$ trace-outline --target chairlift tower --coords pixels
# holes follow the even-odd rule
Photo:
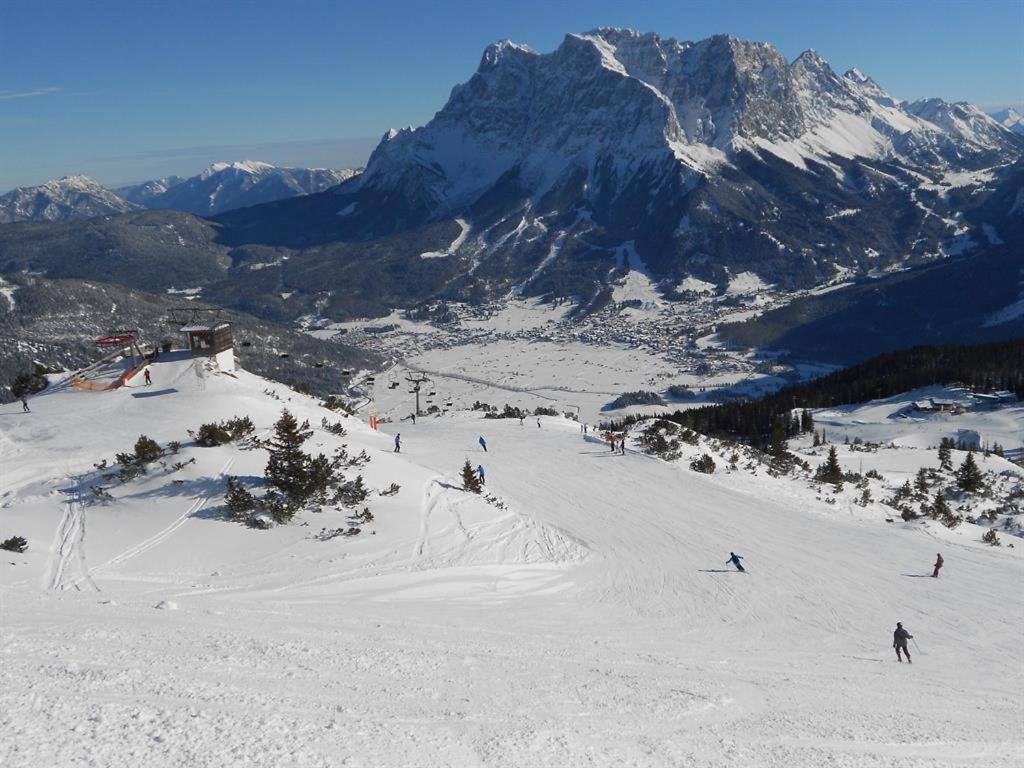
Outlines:
[[[416,398],[416,404],[415,413],[417,417],[421,415],[420,408],[420,392],[423,384],[430,382],[430,378],[424,375],[408,374],[405,379],[411,385],[410,393],[414,393]]]

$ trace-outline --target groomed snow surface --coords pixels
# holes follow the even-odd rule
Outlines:
[[[776,492],[778,479],[720,473],[706,477],[633,451],[619,456],[563,418],[491,421],[471,412],[386,426],[388,435],[349,419],[346,439],[317,430],[311,442],[328,451],[345,442],[351,454],[365,448],[373,459],[362,471],[372,489],[400,484],[397,496],[369,498],[375,519],[356,537],[316,541],[313,533],[347,524],[343,511],[304,515],[290,525],[257,532],[219,518],[224,474],[254,484],[267,459],[263,450],[194,447],[185,432],[207,421],[248,414],[264,434],[285,405],[314,425],[339,419],[310,399],[244,372],[229,377],[173,360],[152,365],[153,383],[97,394],[58,387],[30,400],[32,415],[10,405],[0,407],[0,533],[28,538],[26,554],[1,553],[3,629],[0,638],[0,766],[815,766],[1019,766],[1023,755],[1021,548],[987,548],[969,536],[874,520]],[[94,463],[130,448],[139,434],[185,443],[175,460],[196,461],[173,473],[154,466],[146,477],[112,488],[113,502],[93,503]],[[484,465],[496,505],[457,489],[457,471],[465,459]],[[897,664],[890,646],[897,619],[915,636],[914,665]],[[924,578],[939,549],[947,561],[941,579]],[[745,575],[724,564],[731,549],[747,558]],[[402,431],[402,454],[391,452],[395,430]]]

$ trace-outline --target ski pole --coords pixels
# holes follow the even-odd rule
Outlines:
[[[917,643],[916,640],[917,639],[911,638],[913,641],[916,649],[919,653],[923,654],[923,653]]]

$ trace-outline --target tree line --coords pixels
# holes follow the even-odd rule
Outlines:
[[[808,429],[810,424],[800,423],[806,419],[807,409],[858,403],[891,396],[929,385],[962,385],[977,391],[1009,390],[1024,401],[1024,338],[1010,341],[968,346],[924,346],[883,354],[859,364],[808,382],[790,386],[756,400],[712,405],[674,413],[663,417],[703,434],[743,440],[755,447],[762,448],[778,441],[783,432],[787,438]],[[619,429],[637,421],[639,417],[629,417],[610,426]]]

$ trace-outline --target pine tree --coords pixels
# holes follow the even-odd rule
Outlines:
[[[915,478],[915,488],[919,495],[926,495],[929,490],[929,485],[927,472],[925,468],[921,466]]]
[[[952,513],[951,509],[941,493],[940,491],[935,494],[932,510],[932,516],[936,519],[940,519],[944,520],[952,517]]]
[[[813,431],[813,447],[818,447],[821,445],[821,441],[817,432],[818,431]]]
[[[957,485],[964,491],[972,493],[979,491],[983,483],[983,474],[977,465],[975,460],[973,451],[970,451],[957,471]]]
[[[938,456],[940,463],[940,468],[944,470],[952,470],[951,450],[953,443],[952,438],[943,438],[941,439],[938,451]]]
[[[300,426],[293,415],[285,408],[274,428],[274,436],[266,443],[270,454],[265,471],[267,482],[286,496],[289,500],[300,501],[305,498],[309,484],[311,471],[311,457],[301,450],[302,446],[312,433],[307,420]]]
[[[804,409],[801,415],[801,427],[803,432],[807,432],[814,431],[814,421],[813,416],[810,410]]]
[[[820,481],[838,485],[842,483],[843,477],[842,469],[839,463],[835,447],[831,446],[826,461],[819,466],[816,473],[815,478]]]
[[[226,479],[226,508],[231,519],[240,521],[247,519],[248,515],[255,510],[258,505],[257,499],[246,489],[237,483],[237,478],[229,475]]]
[[[482,487],[479,477],[467,458],[461,471],[461,476],[464,490],[475,493],[481,493]]]
[[[787,454],[788,448],[785,429],[781,416],[774,421],[769,448],[769,453],[776,458],[781,458]]]

